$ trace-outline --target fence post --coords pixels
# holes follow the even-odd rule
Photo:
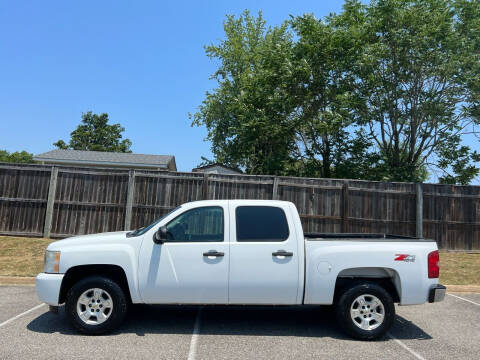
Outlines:
[[[51,234],[51,230],[55,198],[58,174],[58,168],[52,165],[49,187],[47,202],[46,212],[45,216],[44,229],[43,235],[45,238],[49,238]]]
[[[135,170],[130,170],[129,173],[129,177],[127,191],[126,208],[125,215],[124,230],[130,230],[131,226],[132,214],[133,202],[134,198],[135,182]]]
[[[275,176],[273,179],[273,187],[272,196],[272,200],[277,200],[278,198],[278,185],[279,181],[278,177]]]
[[[342,191],[342,207],[341,211],[342,225],[341,224],[342,232],[344,233],[348,232],[349,228],[348,225],[349,199],[349,184],[347,180],[343,182]]]
[[[209,179],[209,175],[208,173],[204,173],[203,178],[202,195],[202,196],[204,200],[208,200],[208,188],[209,182],[208,177]]]
[[[313,207],[315,195],[315,188],[313,187],[310,188],[309,205],[309,213],[310,215],[314,215],[314,207]]]
[[[423,193],[422,184],[417,182],[416,187],[416,237],[419,238],[423,238]]]

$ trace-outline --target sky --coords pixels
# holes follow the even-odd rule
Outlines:
[[[256,14],[260,9],[269,26],[279,24],[290,16],[313,12],[319,18],[341,10],[342,1],[311,0],[307,1],[106,1],[33,1],[1,0],[0,5],[0,149],[11,151],[26,151],[37,154],[54,149],[53,143],[60,139],[68,141],[71,133],[80,122],[82,112],[109,113],[110,123],[120,123],[126,130],[123,135],[131,140],[133,153],[174,154],[179,171],[189,171],[201,162],[201,155],[211,159],[210,143],[205,140],[206,128],[192,127],[187,113],[194,113],[205,97],[205,92],[216,85],[209,77],[216,70],[216,64],[205,56],[204,45],[216,43],[223,38],[223,22],[227,14],[239,15],[245,8]]]

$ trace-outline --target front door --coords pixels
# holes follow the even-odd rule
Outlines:
[[[228,230],[228,209],[226,205],[188,208],[166,224],[167,230],[167,241],[162,244],[155,244],[152,240],[144,239],[139,260],[139,278],[141,295],[145,303],[188,303],[197,304],[208,303],[213,304],[217,303],[223,304],[228,302],[228,273],[229,253]]]

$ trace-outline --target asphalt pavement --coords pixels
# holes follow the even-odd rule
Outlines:
[[[343,334],[335,323],[335,318],[331,307],[235,307],[159,306],[137,305],[132,307],[128,319],[117,332],[104,336],[85,336],[77,334],[69,325],[61,307],[58,315],[50,313],[46,305],[40,305],[33,286],[0,286],[0,359],[190,359],[354,359],[480,359],[480,294],[448,294],[444,302],[417,306],[397,306],[397,317],[389,335],[379,341],[365,342],[354,340]]]

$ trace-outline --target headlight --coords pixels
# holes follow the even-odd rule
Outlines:
[[[48,251],[48,249],[45,253],[44,262],[44,272],[47,273],[57,273],[59,272],[60,252],[61,251]]]

